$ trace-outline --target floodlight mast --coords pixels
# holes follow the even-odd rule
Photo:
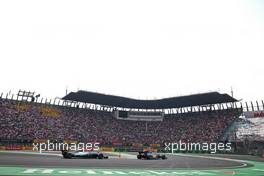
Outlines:
[[[22,101],[28,101],[29,97],[33,103],[35,100],[35,95],[34,97],[35,92],[27,91],[23,90],[19,90],[17,95],[17,99],[21,98]]]

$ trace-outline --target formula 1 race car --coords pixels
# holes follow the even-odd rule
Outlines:
[[[159,160],[161,159],[164,160],[168,158],[164,155],[156,154],[155,154],[151,152],[147,151],[143,151],[145,152],[139,152],[138,156],[137,154],[137,159],[152,160]]]
[[[102,153],[96,152],[91,152],[75,151],[71,151],[71,152],[66,150],[62,150],[63,159],[64,158],[69,159],[73,158],[77,158],[92,159],[107,159],[110,158]]]

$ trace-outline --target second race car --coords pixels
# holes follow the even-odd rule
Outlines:
[[[164,155],[158,154],[152,153],[154,152],[145,151],[143,152],[139,152],[138,156],[137,154],[137,159],[152,160],[159,160],[161,159],[164,160],[168,158]]]

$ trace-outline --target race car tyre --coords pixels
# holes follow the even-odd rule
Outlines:
[[[142,156],[141,155],[137,155],[137,159],[142,159]]]
[[[166,158],[165,154],[164,156],[163,154],[161,158],[163,159],[161,160],[163,160],[167,159]]]
[[[62,156],[66,159],[71,159],[72,157],[72,155],[68,153]]]
[[[103,154],[99,154],[98,157],[98,159],[103,159],[104,158]]]

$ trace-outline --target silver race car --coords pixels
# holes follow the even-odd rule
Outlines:
[[[108,159],[109,157],[103,154],[104,153],[96,152],[92,152],[76,151],[72,151],[62,150],[62,154],[63,158],[69,159],[74,158],[92,159]]]

